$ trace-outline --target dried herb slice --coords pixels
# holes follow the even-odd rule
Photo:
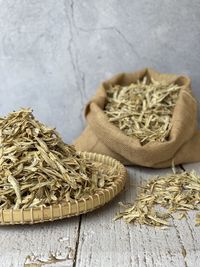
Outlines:
[[[115,168],[111,169],[98,163],[93,163],[87,160],[78,154],[73,146],[65,144],[56,130],[46,126],[35,119],[30,109],[22,109],[16,112],[13,112],[4,118],[0,118],[0,208],[8,209],[11,208],[24,208],[49,205],[82,198],[112,184],[117,175]]]
[[[107,90],[107,102],[104,110],[108,117],[109,121],[116,126],[128,136],[135,137],[140,141],[141,145],[144,145],[150,142],[155,141],[164,142],[168,140],[172,125],[171,120],[174,108],[179,95],[180,87],[176,84],[167,84],[164,82],[159,82],[152,79],[149,82],[146,77],[141,81],[136,82],[138,83],[133,83],[128,86],[122,86],[118,85],[112,86]]]
[[[164,176],[154,177],[152,178],[142,186],[135,201],[133,205],[130,205],[121,212],[117,214],[116,219],[123,218],[126,222],[130,222],[149,225],[156,226],[163,226],[170,225],[169,220],[172,214],[176,212],[180,212],[179,219],[184,218],[189,210],[197,210],[200,202],[200,176],[194,171],[186,172],[169,174]],[[200,226],[200,215],[197,213],[196,220],[196,224]],[[160,208],[163,208],[161,213]]]

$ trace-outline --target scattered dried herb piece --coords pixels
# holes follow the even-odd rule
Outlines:
[[[169,220],[171,216],[174,212],[181,212],[179,219],[181,219],[186,216],[188,210],[197,210],[200,202],[200,176],[198,176],[194,170],[190,172],[184,172],[175,174],[169,174],[164,176],[156,177],[152,178],[142,186],[134,204],[129,206],[125,206],[125,210],[121,212],[117,215],[115,219],[122,218],[127,222],[130,223],[130,222],[155,226],[170,226]],[[198,213],[196,219],[196,225],[200,224],[200,216]],[[163,209],[160,212],[160,206]]]
[[[110,121],[128,136],[138,138],[142,146],[153,141],[158,141],[163,142],[168,140],[169,134],[172,126],[171,121],[174,107],[179,95],[180,87],[176,84],[167,84],[164,82],[159,82],[152,79],[149,82],[146,76],[142,81],[137,80],[137,83],[133,83],[128,86],[122,86],[118,85],[112,86],[107,90],[107,103],[105,106],[105,111]]]
[[[25,262],[24,267],[42,267],[44,265],[49,265],[54,264],[60,262],[65,262],[68,258],[69,257],[61,258],[56,256],[58,255],[53,255],[50,251],[48,258],[46,259],[40,259],[40,257],[33,255],[28,255],[26,258],[26,262],[30,262],[31,263],[26,263]]]
[[[196,221],[195,219],[196,225],[196,226],[200,226],[200,213],[197,213],[196,216]]]
[[[88,161],[78,154],[73,146],[65,144],[56,130],[47,127],[35,119],[30,109],[22,109],[18,111],[10,113],[6,118],[0,118],[0,208],[8,209],[11,208],[24,208],[49,205],[86,197],[90,194],[95,192],[100,189],[111,185],[116,176],[116,170],[104,166],[99,163],[93,163]]]

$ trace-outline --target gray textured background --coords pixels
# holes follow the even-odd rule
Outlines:
[[[191,75],[195,93],[200,99],[200,78],[199,74],[200,60],[200,0],[194,0],[86,0],[0,0],[0,114],[4,115],[14,109],[26,106],[32,107],[37,117],[52,126],[56,126],[67,142],[71,142],[80,132],[84,125],[82,113],[84,105],[94,93],[99,82],[118,72],[136,70],[146,66],[154,67],[162,72],[171,72]]]

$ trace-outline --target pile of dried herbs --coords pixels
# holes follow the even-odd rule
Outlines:
[[[164,176],[155,177],[142,186],[134,204],[128,207],[122,212],[119,213],[116,217],[116,219],[123,218],[126,222],[130,222],[155,226],[166,226],[170,225],[169,220],[173,213],[180,212],[179,220],[186,216],[188,210],[194,210],[198,209],[198,205],[200,202],[200,177],[193,171],[189,172],[184,172],[175,174],[171,174]],[[196,220],[196,224],[200,226],[200,215],[197,213]]]
[[[180,88],[177,84],[167,84],[164,82],[159,82],[152,79],[149,82],[145,76],[142,81],[138,81],[137,83],[133,83],[128,86],[115,85],[107,90],[107,103],[105,107],[105,111],[110,121],[126,134],[128,136],[138,138],[142,146],[152,141],[158,141],[163,142],[168,140],[169,134],[171,127],[171,121],[173,110],[179,94]]]
[[[35,119],[30,109],[22,109],[18,111],[10,113],[6,118],[0,118],[0,208],[22,208],[33,207],[42,205],[44,206],[80,198],[92,193],[100,188],[111,185],[115,176],[115,170],[109,170],[101,167],[97,164],[90,162],[77,154],[73,146],[68,145],[64,143],[58,133],[53,129],[47,127]]]

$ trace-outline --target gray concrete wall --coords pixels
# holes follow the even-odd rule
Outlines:
[[[82,114],[84,105],[94,93],[99,82],[121,71],[133,71],[146,66],[150,66],[162,72],[171,72],[191,75],[195,93],[200,99],[200,0],[83,0],[0,0],[0,114],[4,115],[8,112],[23,106],[28,106],[33,108],[37,117],[51,126],[56,126],[67,142],[71,142],[80,132],[84,125]]]

